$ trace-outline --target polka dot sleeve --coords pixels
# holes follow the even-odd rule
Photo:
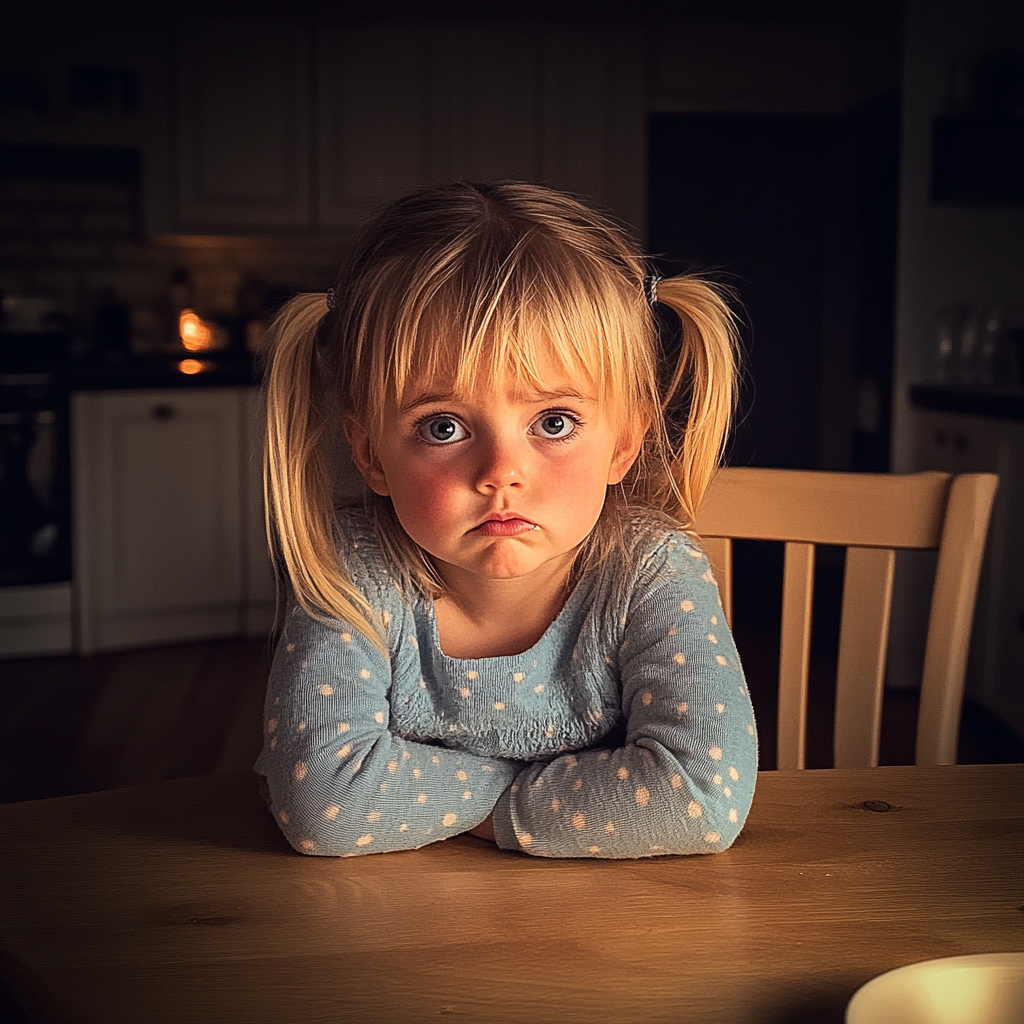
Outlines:
[[[756,777],[757,745],[752,705],[708,560],[700,549],[678,536],[655,553],[641,575],[630,604],[618,657],[626,741],[619,747],[578,751],[523,770],[495,808],[494,825],[500,846],[543,856],[627,858],[672,854],[712,853],[726,849],[740,832],[751,805]]]
[[[306,854],[343,856],[415,848],[467,830],[482,822],[514,777],[517,766],[512,762],[406,740],[390,731],[391,662],[360,633],[341,622],[323,623],[292,606],[276,652],[266,699],[264,748],[255,768],[267,778],[271,809],[284,835],[296,850]]]

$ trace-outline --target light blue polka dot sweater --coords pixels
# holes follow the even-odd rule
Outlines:
[[[747,816],[754,790],[757,760],[756,733],[751,703],[707,558],[691,537],[658,524],[635,522],[627,530],[627,550],[579,581],[560,614],[534,648],[515,656],[460,660],[447,657],[440,649],[431,602],[402,595],[364,517],[350,513],[343,521],[342,557],[353,580],[385,623],[389,654],[384,655],[348,623],[316,621],[291,604],[274,661],[266,703],[265,744],[255,769],[267,778],[271,808],[286,838],[302,853],[343,856],[415,848],[473,828],[491,813],[498,846],[539,856],[626,858],[721,851],[733,843]]]

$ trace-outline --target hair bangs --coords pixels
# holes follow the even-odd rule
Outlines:
[[[626,330],[650,317],[645,305],[618,274],[570,249],[534,232],[501,252],[491,243],[466,248],[457,260],[442,261],[427,274],[421,266],[386,291],[405,298],[393,306],[394,318],[378,305],[374,316],[376,332],[388,332],[387,345],[373,345],[376,361],[374,379],[385,382],[386,400],[401,408],[428,390],[466,394],[485,384],[526,393],[543,393],[551,387],[550,371],[580,383],[593,398],[607,405],[615,418],[624,421],[635,416],[648,402],[641,382],[649,378],[648,348]],[[367,409],[368,419],[382,429],[384,409]]]

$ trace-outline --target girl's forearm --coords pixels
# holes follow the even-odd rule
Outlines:
[[[272,670],[265,722],[266,741],[256,769],[267,777],[271,808],[283,833],[297,851],[313,855],[342,856],[416,848],[483,825],[501,794],[510,786],[520,766],[512,762],[403,738],[391,731],[389,696],[390,670],[387,658],[353,632],[336,630],[299,612],[291,613]]]

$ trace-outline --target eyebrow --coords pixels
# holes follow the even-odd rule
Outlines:
[[[401,403],[398,410],[402,413],[406,413],[425,405],[447,402],[456,398],[456,393],[452,391],[439,391],[437,392],[429,392],[418,395],[408,401]]]
[[[542,402],[547,401],[556,401],[560,399],[570,399],[595,404],[596,398],[570,387],[557,390],[533,389],[524,392],[524,398],[528,401]],[[398,410],[402,413],[407,413],[426,405],[457,401],[462,397],[461,393],[449,390],[422,393],[410,400],[401,404]]]

